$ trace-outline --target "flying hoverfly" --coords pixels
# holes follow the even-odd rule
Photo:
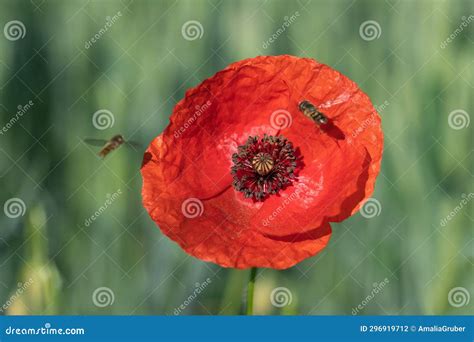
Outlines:
[[[98,154],[102,158],[104,158],[113,151],[119,148],[120,146],[125,145],[130,147],[136,150],[142,147],[139,143],[132,141],[126,141],[122,135],[119,134],[114,136],[109,140],[87,138],[83,141],[90,145],[102,147]]]
[[[306,100],[305,100],[301,102],[300,102],[298,107],[303,114],[311,119],[316,123],[319,125],[326,124],[328,123],[328,118],[322,113],[310,102]]]

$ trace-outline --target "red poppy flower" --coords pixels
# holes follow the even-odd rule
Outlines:
[[[142,168],[143,184],[143,203],[152,218],[166,235],[176,242],[188,253],[203,260],[234,268],[263,267],[285,269],[321,251],[328,243],[331,233],[330,222],[338,222],[352,215],[373,192],[375,180],[380,168],[383,140],[379,116],[367,96],[349,79],[335,70],[314,60],[285,55],[281,56],[263,56],[236,62],[185,93],[185,98],[177,104],[165,131],[153,140],[146,152]],[[302,101],[313,104],[318,111],[312,116],[304,115],[300,107]]]

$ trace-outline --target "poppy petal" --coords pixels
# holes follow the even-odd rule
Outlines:
[[[366,95],[350,80],[332,68],[312,60],[285,55],[256,57],[235,63],[186,92],[185,98],[175,106],[168,128],[149,145],[142,167],[144,204],[153,219],[168,236],[179,243],[188,253],[207,261],[212,261],[226,267],[263,267],[286,268],[319,251],[328,242],[330,231],[329,222],[338,222],[354,214],[373,191],[376,177],[379,173],[383,146],[380,118]],[[290,185],[260,200],[245,197],[232,186],[232,157],[250,137],[284,136],[298,152],[301,158],[298,162],[296,177],[287,180]],[[299,102],[308,100],[326,116],[327,124],[319,125],[299,110]],[[292,257],[281,257],[277,252],[284,247]],[[191,202],[193,212],[183,211]]]

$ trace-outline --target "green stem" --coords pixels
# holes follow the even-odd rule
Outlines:
[[[257,272],[257,268],[251,268],[250,273],[250,278],[248,283],[247,292],[247,302],[246,315],[253,315],[253,306],[254,292],[254,288],[255,280]]]

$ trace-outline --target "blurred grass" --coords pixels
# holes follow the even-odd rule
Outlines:
[[[370,292],[374,283],[389,278],[389,285],[363,308],[360,314],[466,314],[472,311],[472,302],[458,309],[448,304],[448,292],[454,287],[464,287],[473,295],[472,201],[444,228],[439,223],[462,199],[461,195],[472,193],[472,126],[457,131],[448,126],[448,114],[458,108],[473,114],[473,22],[444,49],[439,46],[460,24],[463,16],[474,14],[473,1],[86,1],[23,2],[4,0],[0,3],[0,24],[20,19],[28,31],[23,39],[11,42],[0,35],[0,127],[7,123],[20,106],[32,100],[35,105],[0,138],[0,204],[15,196],[26,202],[27,213],[16,220],[0,215],[0,306],[18,289],[18,282],[35,281],[8,309],[10,314],[171,314],[208,276],[213,280],[208,288],[184,310],[183,314],[239,314],[242,309],[242,290],[249,272],[223,269],[188,256],[160,233],[141,206],[139,166],[143,155],[122,148],[102,162],[80,140],[85,137],[108,138],[116,132],[145,145],[165,128],[172,108],[188,89],[232,62],[261,54],[290,54],[314,58],[333,67],[357,82],[377,106],[388,102],[381,113],[386,141],[383,164],[374,195],[383,207],[379,216],[368,220],[359,214],[335,226],[331,243],[322,253],[286,271],[262,270],[257,281],[255,305],[258,314],[349,314]],[[114,127],[101,132],[92,126],[92,114],[103,107],[115,115]],[[274,308],[268,299],[273,288],[284,286],[292,292],[292,303],[283,309]],[[204,28],[203,38],[189,42],[181,36],[181,26],[189,20],[198,20]],[[359,36],[359,27],[365,20],[377,20],[382,31],[379,39],[367,42]],[[95,289],[104,286],[114,290],[114,304],[101,309],[93,304],[92,295]],[[83,224],[118,188],[123,194],[88,228]],[[297,10],[301,16],[265,50],[261,45]],[[84,46],[118,10],[123,16],[88,50]]]

